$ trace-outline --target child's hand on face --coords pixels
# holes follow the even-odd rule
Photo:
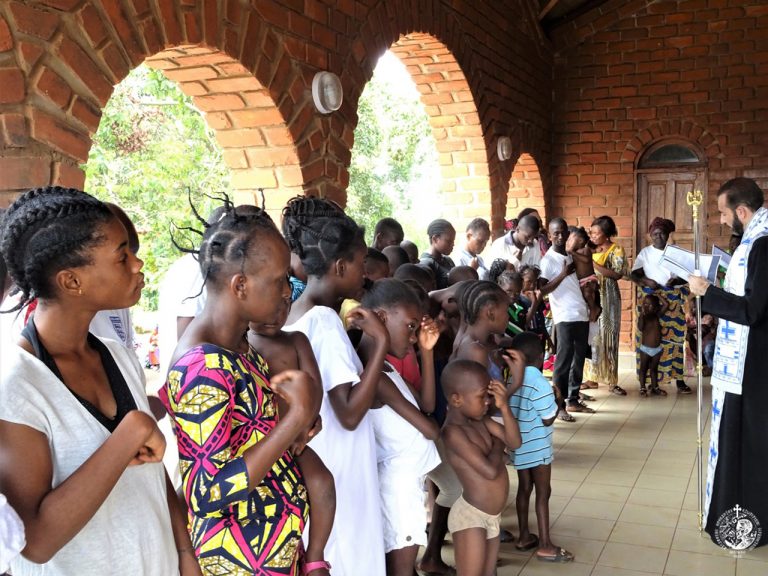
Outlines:
[[[526,363],[524,355],[518,350],[507,349],[502,353],[502,357],[509,368],[509,375],[507,387],[510,395],[522,386],[523,382]]]
[[[389,343],[389,333],[381,320],[376,313],[371,310],[358,307],[350,311],[347,317],[347,321],[350,327],[359,329],[378,344],[388,347]]]
[[[418,335],[418,344],[420,350],[432,350],[438,341],[440,334],[440,330],[437,324],[433,319],[426,315],[425,315],[422,320]]]
[[[488,390],[493,398],[495,407],[496,409],[501,410],[508,402],[508,400],[511,395],[510,389],[498,380],[491,380],[489,384]]]

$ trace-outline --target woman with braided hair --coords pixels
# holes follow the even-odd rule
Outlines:
[[[362,229],[336,205],[327,200],[309,197],[295,197],[283,209],[283,233],[293,252],[298,254],[308,278],[306,289],[292,307],[284,331],[300,331],[308,337],[319,368],[324,392],[320,413],[323,421],[323,432],[313,439],[310,445],[333,475],[336,483],[337,505],[333,528],[325,550],[325,558],[333,566],[333,576],[385,576],[385,554],[374,433],[369,411],[375,401],[378,383],[389,346],[388,332],[374,311],[359,308],[352,310],[348,317],[351,325],[364,331],[363,345],[367,362],[364,368],[344,329],[338,311],[343,299],[356,297],[363,285],[363,263],[367,251]]]
[[[290,263],[289,249],[267,213],[254,206],[233,206],[226,197],[223,213],[211,225],[194,212],[205,229],[197,254],[207,295],[203,311],[192,320],[180,338],[170,362],[171,366],[160,396],[171,417],[178,443],[183,495],[189,509],[193,549],[204,574],[252,574],[262,576],[298,576],[302,536],[309,509],[306,484],[293,452],[301,449],[297,445],[316,420],[321,400],[320,389],[308,374],[299,370],[286,370],[274,376],[262,356],[249,346],[246,336],[250,322],[279,326],[291,301],[288,274]],[[287,413],[278,411],[277,396],[286,401]]]
[[[37,309],[1,368],[0,392],[0,486],[24,523],[27,543],[22,555],[11,564],[15,575],[142,575],[199,574],[182,514],[161,463],[165,442],[150,412],[145,392],[143,373],[137,359],[120,344],[89,335],[89,324],[98,310],[131,308],[139,299],[143,284],[142,263],[130,249],[126,229],[105,204],[79,190],[51,187],[29,191],[14,202],[3,217],[0,247],[11,277],[22,293],[16,311],[36,297]]]

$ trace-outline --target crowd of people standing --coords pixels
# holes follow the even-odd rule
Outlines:
[[[387,217],[375,228],[371,247],[365,246],[364,231],[338,205],[320,198],[296,197],[285,206],[280,227],[258,206],[234,206],[227,197],[209,219],[199,219],[201,241],[169,271],[170,296],[159,299],[167,317],[160,332],[164,383],[157,393],[167,414],[163,431],[152,416],[143,373],[118,321],[138,301],[144,283],[137,234],[123,212],[77,190],[53,187],[29,191],[14,202],[2,217],[3,309],[14,311],[15,341],[3,343],[0,409],[0,481],[17,539],[3,539],[3,550],[25,547],[11,562],[15,574],[332,574],[412,575],[420,545],[426,548],[419,567],[430,573],[450,573],[439,552],[447,529],[452,533],[458,574],[493,574],[500,542],[510,537],[499,527],[509,488],[507,463],[517,468],[518,550],[532,550],[541,562],[569,562],[574,555],[551,542],[548,517],[553,421],[574,421],[573,413],[592,413],[585,390],[603,385],[616,395],[628,394],[618,383],[621,280],[631,280],[656,300],[642,309],[644,333],[638,330],[638,359],[659,355],[653,388],[668,379],[683,393],[691,392],[681,377],[688,280],[667,273],[660,258],[675,225],[658,217],[648,229],[652,245],[640,251],[630,271],[613,218],[601,215],[585,232],[557,216],[544,225],[536,209],[522,212],[509,231],[492,243],[487,261],[481,255],[492,234],[487,220],[472,219],[456,251],[457,231],[447,219],[434,220],[427,229],[428,248],[420,256],[395,220]],[[428,533],[423,489],[427,477],[437,492]],[[535,489],[538,536],[528,531],[528,500]],[[551,385],[542,374],[546,355],[555,357]],[[697,284],[718,314],[725,314],[712,293]],[[106,313],[107,333],[95,329]],[[765,213],[758,211],[752,227],[762,223]],[[585,238],[577,248],[569,236]]]

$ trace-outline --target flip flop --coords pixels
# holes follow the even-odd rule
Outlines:
[[[539,537],[535,534],[531,534],[531,541],[524,545],[519,544],[519,543],[515,545],[515,549],[519,551],[528,551],[538,547],[539,543]]]
[[[575,557],[574,555],[561,547],[559,547],[554,555],[548,555],[546,556],[537,554],[536,557],[539,561],[557,563],[564,563],[573,561]]]

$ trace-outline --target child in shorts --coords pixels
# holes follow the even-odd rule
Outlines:
[[[448,519],[448,527],[452,534],[458,575],[476,574],[490,576],[495,574],[500,542],[500,515],[506,505],[509,488],[509,479],[505,464],[504,447],[515,449],[521,445],[520,431],[508,403],[509,396],[522,384],[524,360],[520,352],[510,351],[510,383],[506,386],[497,380],[490,380],[485,366],[472,360],[454,360],[443,370],[441,382],[449,404],[446,420],[441,433],[444,440],[449,462],[455,470],[463,488],[462,496],[452,506]],[[501,414],[503,425],[491,419],[487,412],[492,401]]]
[[[638,321],[637,327],[641,334],[641,343],[638,348],[640,359],[639,375],[641,396],[667,396],[667,392],[658,386],[658,367],[662,356],[661,333],[661,326],[660,319],[666,311],[666,303],[663,304],[658,296],[653,294],[646,294],[643,300]],[[650,387],[646,390],[646,380],[650,371]]]
[[[519,527],[519,537],[515,548],[521,552],[537,548],[536,557],[539,561],[557,562],[568,562],[574,559],[573,554],[551,542],[549,527],[549,499],[551,492],[551,463],[553,459],[552,434],[552,425],[557,415],[558,407],[552,386],[541,373],[544,359],[544,348],[538,336],[531,332],[525,332],[513,338],[510,348],[524,354],[526,365],[523,385],[509,399],[510,408],[518,423],[522,439],[522,445],[512,452],[511,459],[518,473],[518,486],[516,505]],[[539,536],[529,532],[528,516],[530,499],[534,486],[536,491],[536,514]]]

